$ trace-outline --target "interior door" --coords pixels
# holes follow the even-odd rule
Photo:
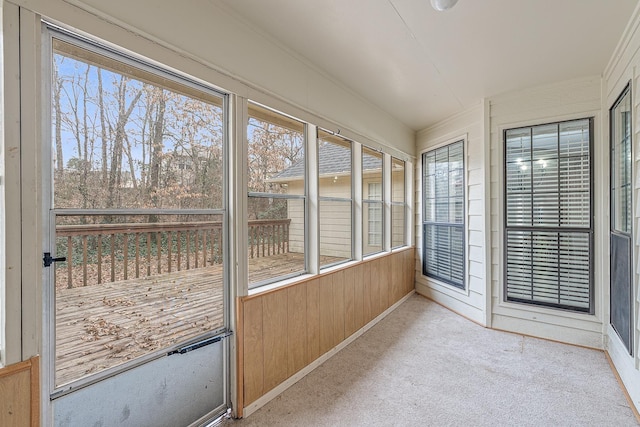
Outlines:
[[[632,118],[630,85],[628,85],[610,110],[610,125],[611,137],[610,142],[611,178],[610,182],[611,196],[610,269],[611,273],[610,288],[610,323],[631,355],[633,350],[633,331],[632,242],[632,136],[631,122]]]
[[[168,426],[187,425],[213,418],[227,410],[227,334],[226,223],[224,170],[226,96],[72,35],[48,29],[45,38],[46,63],[50,68],[50,127],[47,156],[50,160],[45,178],[48,231],[43,261],[49,306],[50,390],[54,425],[97,425]]]

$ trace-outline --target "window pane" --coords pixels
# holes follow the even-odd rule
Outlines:
[[[507,251],[507,270],[506,274],[507,278],[507,297],[511,299],[521,299],[530,300],[532,297],[532,241],[531,232],[527,231],[507,231],[506,243]]]
[[[277,112],[249,102],[249,119],[247,131],[248,147],[248,238],[249,287],[252,288],[302,273],[306,271],[305,247],[306,243],[305,210],[305,181],[306,177],[304,123]],[[274,198],[254,193],[270,193],[291,196],[304,196],[301,198]]]
[[[383,157],[382,153],[377,152],[367,148],[368,147],[362,147],[362,163],[363,185],[363,199],[374,200],[382,200],[382,177]],[[371,187],[371,183],[377,184],[377,186]]]
[[[405,199],[405,162],[398,159],[392,157],[392,171],[391,175],[392,195],[392,202],[404,203]]]
[[[363,147],[363,175],[365,174],[364,167],[364,163],[366,158],[370,165],[376,164],[380,168],[372,171],[363,176],[363,256],[383,251],[383,205],[382,201],[383,197],[382,176],[382,155],[367,149]]]
[[[632,174],[631,143],[631,124],[632,116],[630,92],[627,92],[615,107],[611,109],[610,116],[612,137],[611,146],[611,194],[612,226],[615,230],[626,233],[631,233],[632,227]]]
[[[464,230],[461,226],[456,226],[429,224],[423,224],[423,231],[424,242],[423,273],[424,275],[442,280],[459,288],[464,288],[464,276],[465,272],[464,259]]]
[[[559,251],[558,255],[559,273],[559,279],[561,284],[559,297],[562,304],[580,307],[588,310],[590,303],[589,297],[590,293],[590,241],[588,233],[563,233],[559,235]]]
[[[383,203],[375,201],[363,201],[363,254],[364,256],[383,251],[382,239],[383,235]]]
[[[583,157],[589,157],[590,153],[589,145],[590,141],[589,135],[590,129],[590,121],[585,119],[568,122],[560,123],[559,127],[560,139],[560,155],[564,157],[570,156]]]
[[[350,260],[352,259],[352,204],[350,200],[339,201],[337,200],[321,200],[319,202],[320,250],[320,266],[322,267]]]
[[[304,124],[296,120],[260,106],[250,103],[249,108],[249,121],[247,130],[248,146],[248,192],[260,192],[304,195],[305,177]]]
[[[223,328],[223,215],[111,215],[56,216],[56,254],[67,257],[67,261],[54,263],[56,307],[55,311],[56,323],[55,385],[59,386],[148,354]]]
[[[405,245],[405,216],[406,208],[404,204],[393,204],[391,208],[392,222],[392,247],[397,247]]]
[[[572,307],[586,312],[590,306],[590,237],[588,232],[547,232],[507,231],[507,295],[509,299],[524,302],[531,302],[560,307]]]
[[[196,89],[58,40],[54,40],[52,93],[52,128],[55,178],[54,203],[55,208],[111,208],[210,209],[223,207],[223,97]]]
[[[327,197],[352,198],[352,165],[351,142],[342,138],[327,133],[321,130],[318,131],[319,185],[319,193],[321,197]]]
[[[505,134],[506,144],[506,163],[517,163],[519,164],[524,161],[531,161],[531,128],[524,128],[522,129],[515,129],[507,130]]]
[[[248,197],[248,208],[251,212],[255,212],[257,216],[249,220],[248,231],[249,287],[253,288],[288,276],[304,273],[306,269],[305,258],[305,214],[305,203],[303,199],[295,199],[260,197]]]
[[[535,161],[550,159],[554,159],[558,157],[558,124],[546,125],[536,126],[532,128],[532,160]]]

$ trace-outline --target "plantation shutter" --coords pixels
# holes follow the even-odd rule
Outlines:
[[[591,119],[580,120],[509,130],[505,131],[505,208],[506,296],[507,300],[551,306],[581,311],[590,311],[592,307],[591,253],[592,241],[591,206],[591,177],[590,138]]]

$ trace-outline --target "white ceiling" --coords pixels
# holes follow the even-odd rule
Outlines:
[[[445,12],[434,12],[428,0],[220,0],[250,23],[271,36],[288,49],[293,50],[329,75],[415,130],[419,130],[477,103],[483,98],[516,89],[602,73],[636,5],[638,0],[460,0],[454,8]]]

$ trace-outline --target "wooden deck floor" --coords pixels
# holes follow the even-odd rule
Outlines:
[[[116,366],[151,352],[167,348],[224,326],[223,311],[223,287],[222,266],[217,265],[208,267],[92,286],[58,290],[56,294],[56,385],[61,385],[99,371]],[[302,254],[289,253],[250,260],[250,276],[253,282],[298,271],[303,263]]]

